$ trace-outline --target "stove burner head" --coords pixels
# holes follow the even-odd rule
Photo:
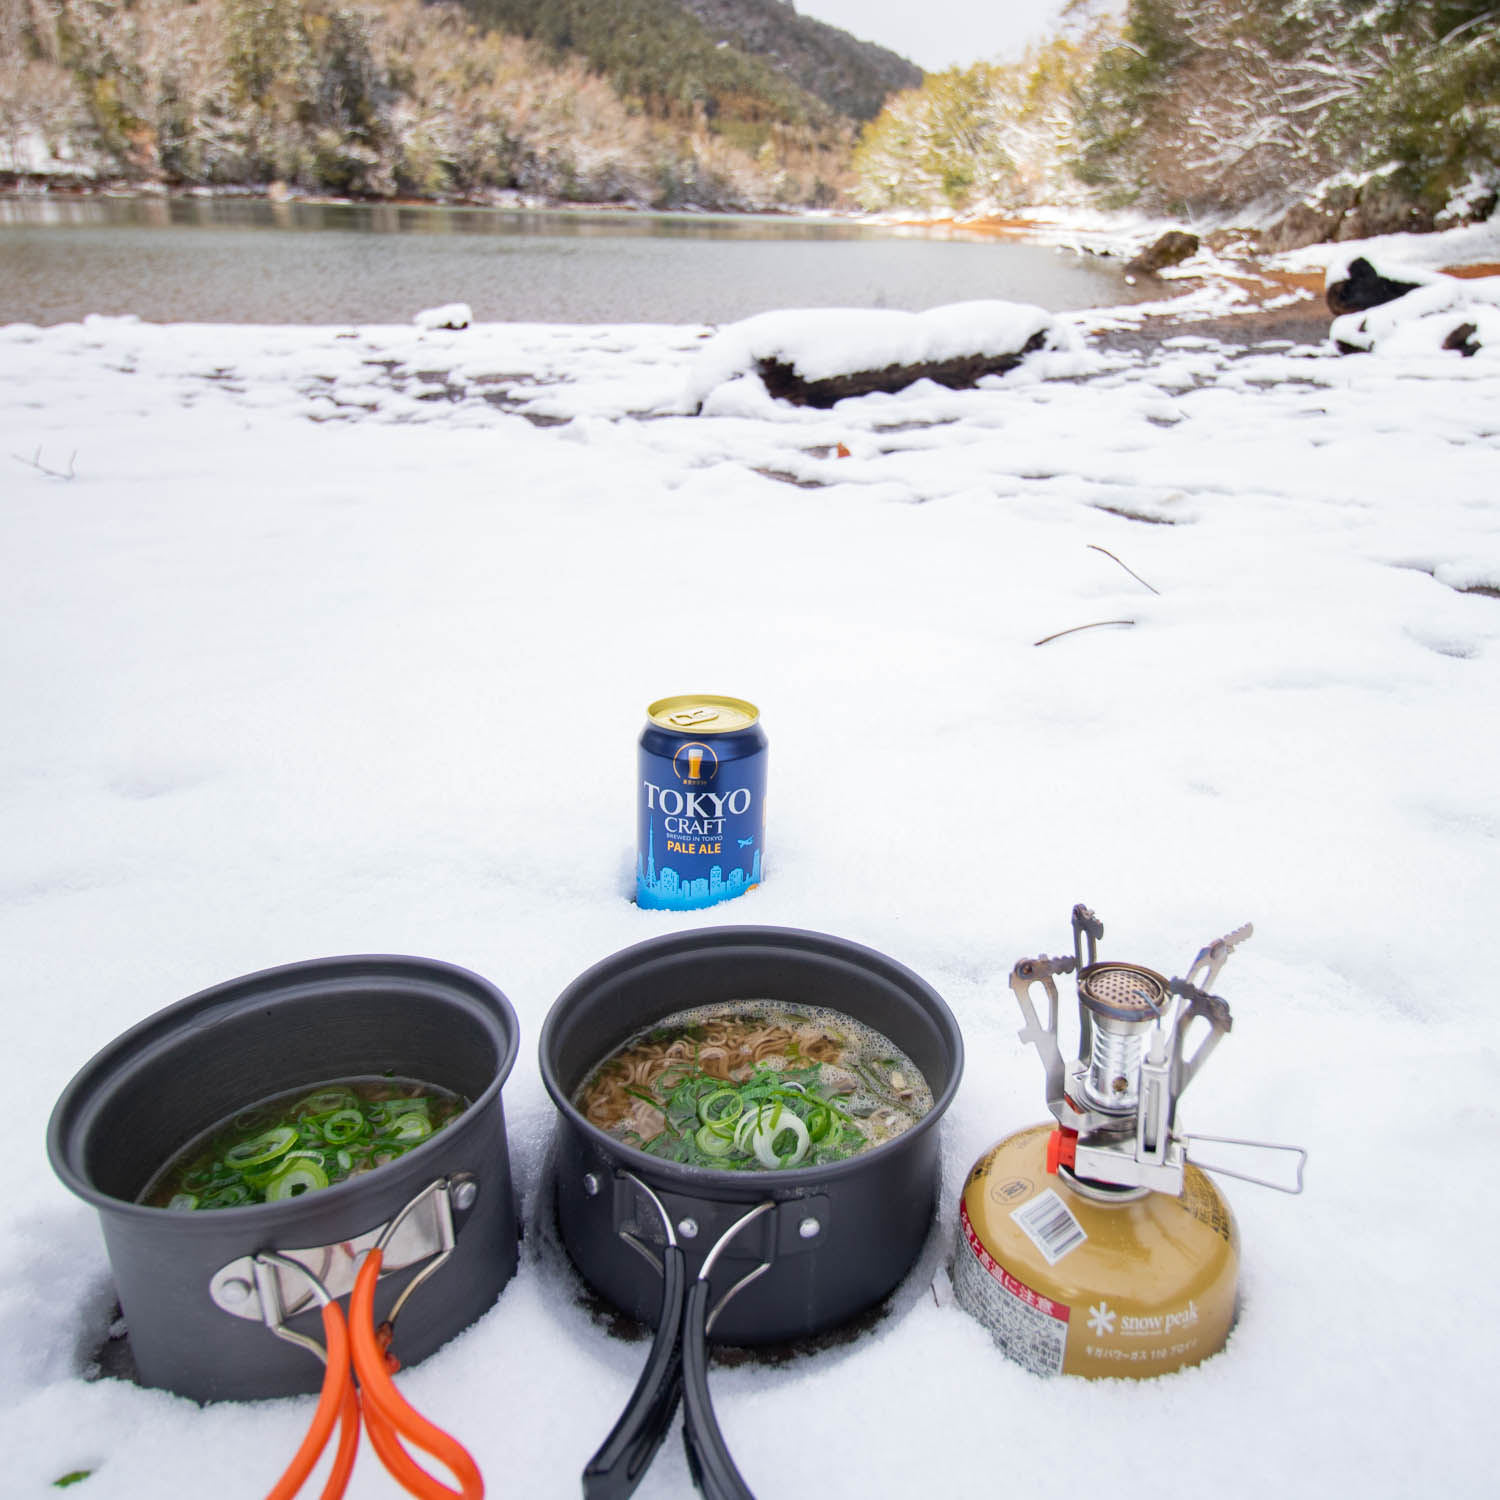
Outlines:
[[[1146,968],[1120,963],[1098,963],[1083,971],[1078,978],[1079,1000],[1098,1017],[1130,1022],[1149,1022],[1161,1017],[1169,1002],[1168,982],[1161,976]]]

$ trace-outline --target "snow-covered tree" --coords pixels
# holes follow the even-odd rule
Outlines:
[[[983,213],[1001,212],[1044,202],[1069,202],[1080,198],[1080,187],[1070,167],[1075,151],[1074,102],[1107,32],[1095,26],[1080,34],[1062,36],[1031,50],[1018,64],[982,63],[929,76],[921,88],[900,93],[864,131],[854,159],[859,201],[870,209],[905,208]]]
[[[1475,168],[1495,163],[1496,104],[1500,102],[1500,8],[1467,0],[1432,3],[1398,0],[1131,0],[1124,39],[1100,57],[1079,113],[1084,176],[1115,200],[1207,211],[1291,200],[1313,193],[1331,178],[1404,170],[1407,194],[1434,202]]]

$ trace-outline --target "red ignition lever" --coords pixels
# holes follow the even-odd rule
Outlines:
[[[1056,1175],[1060,1166],[1074,1167],[1076,1160],[1076,1151],[1078,1139],[1078,1132],[1070,1129],[1060,1128],[1052,1130],[1048,1139],[1046,1162],[1046,1169],[1049,1174]]]

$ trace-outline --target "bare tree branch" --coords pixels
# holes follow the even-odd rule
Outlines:
[[[71,480],[75,478],[76,449],[70,457],[67,470],[63,471],[49,467],[41,462],[42,449],[38,447],[35,455],[29,459],[17,454],[11,455],[16,461],[26,465],[49,477],[65,480]]]

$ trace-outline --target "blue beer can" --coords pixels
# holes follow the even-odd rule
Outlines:
[[[692,693],[652,702],[639,742],[637,902],[642,908],[688,910],[707,907],[752,890],[762,879],[768,741],[754,704],[734,698]]]

